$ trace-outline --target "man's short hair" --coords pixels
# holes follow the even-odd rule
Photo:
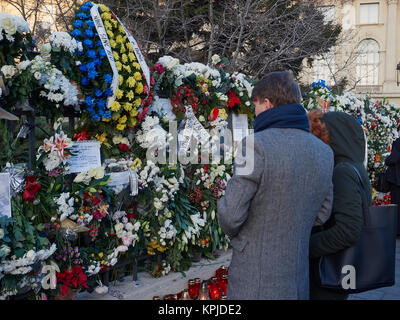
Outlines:
[[[296,104],[301,103],[302,100],[300,88],[298,84],[295,80],[292,71],[284,71],[280,72],[273,72],[268,74],[259,81],[255,86],[253,90],[251,99],[254,103],[257,100],[261,102],[265,99],[269,99],[271,103],[275,106],[281,105]]]

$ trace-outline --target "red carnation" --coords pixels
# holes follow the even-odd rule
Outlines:
[[[165,72],[165,71],[162,65],[160,64],[155,64],[155,66],[157,73],[162,74]]]
[[[232,108],[237,104],[240,105],[240,101],[236,94],[234,92],[230,92],[228,96],[229,99],[228,102],[229,107]]]
[[[219,114],[219,109],[215,107],[212,111],[212,114],[211,121],[215,121],[217,118]]]
[[[131,150],[129,148],[128,145],[124,144],[121,143],[119,146],[119,149],[122,151],[126,151],[124,152],[129,151]]]

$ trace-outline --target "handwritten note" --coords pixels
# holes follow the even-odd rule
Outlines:
[[[87,171],[93,168],[97,168],[101,166],[100,149],[100,141],[79,141],[73,143],[71,150],[75,155],[70,157],[68,161],[70,168],[70,173],[79,173],[83,171]]]

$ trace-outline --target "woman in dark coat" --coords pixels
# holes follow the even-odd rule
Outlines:
[[[355,166],[360,172],[370,206],[372,197],[372,190],[367,172],[363,164],[365,156],[365,139],[362,127],[353,117],[342,112],[331,112],[324,114],[318,110],[314,110],[309,113],[311,132],[330,146],[334,153],[334,164],[333,179],[334,197],[331,217],[323,226],[313,230],[310,241],[310,257],[311,261],[322,256],[333,254],[354,245],[360,237],[363,224],[362,195],[362,189],[356,172],[349,164]],[[349,295],[338,293],[319,287],[314,273],[310,271],[310,300],[316,300],[347,299]]]
[[[386,181],[389,185],[390,192],[391,198],[391,203],[398,204],[399,220],[399,229],[398,234],[400,231],[400,137],[394,141],[392,147],[391,154],[386,158],[385,163],[388,166],[385,177]],[[397,129],[400,135],[400,125]]]

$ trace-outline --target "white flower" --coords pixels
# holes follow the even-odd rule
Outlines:
[[[31,62],[30,60],[26,60],[21,62],[20,62],[17,66],[19,70],[26,70],[29,65],[30,67]]]
[[[216,54],[214,55],[213,55],[211,59],[212,59],[212,63],[216,65],[217,64],[220,62],[221,62],[220,56]]]
[[[41,73],[37,71],[37,72],[34,73],[34,76],[36,80],[40,80],[42,76],[42,74]]]
[[[4,65],[1,69],[1,71],[7,80],[11,78],[18,73],[17,69],[13,66],[11,65]]]
[[[36,255],[34,250],[31,250],[27,252],[26,255],[27,259],[33,261],[35,259]]]

